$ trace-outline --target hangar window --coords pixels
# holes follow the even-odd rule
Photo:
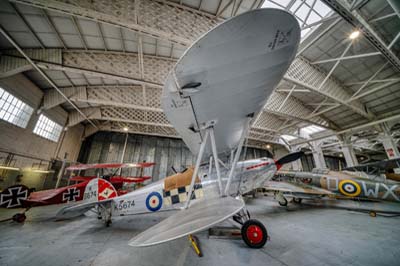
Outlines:
[[[294,137],[296,136],[288,135],[281,135],[281,139],[282,138],[286,141],[291,141],[298,138]]]
[[[304,37],[309,32],[317,27],[329,16],[333,14],[332,10],[327,6],[320,0],[269,0],[265,1],[262,7],[269,7],[281,9],[285,9],[294,15],[298,21],[301,28],[301,36]]]
[[[26,128],[29,120],[33,112],[33,108],[29,106],[3,89],[0,86],[0,118],[6,121],[22,128]]]
[[[38,135],[45,138],[55,142],[57,142],[61,133],[62,130],[62,126],[49,119],[49,118],[42,114],[41,114],[36,124],[33,132]]]
[[[325,130],[324,128],[314,125],[309,125],[311,126],[307,126],[300,129],[300,135],[307,138],[311,135],[318,132]]]

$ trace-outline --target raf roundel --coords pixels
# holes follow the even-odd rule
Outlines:
[[[149,194],[146,199],[146,206],[149,210],[154,212],[159,210],[161,208],[162,204],[162,198],[159,192],[153,192]]]
[[[349,197],[354,197],[358,196],[361,192],[361,188],[358,183],[352,180],[342,180],[339,184],[339,189],[342,194]]]

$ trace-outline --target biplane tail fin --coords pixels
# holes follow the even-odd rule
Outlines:
[[[279,160],[275,161],[275,163],[278,171],[284,164],[286,164],[295,161],[302,157],[304,154],[304,152],[303,151],[300,151],[296,152],[290,153],[280,158]]]
[[[106,180],[99,178],[95,178],[88,183],[85,189],[83,200],[78,204],[71,206],[67,206],[59,210],[56,215],[56,219],[67,219],[79,216],[83,214],[91,209],[97,205],[105,204],[105,203],[109,202],[114,198],[118,196],[117,191],[111,183]]]
[[[83,200],[83,202],[87,203],[92,202],[96,202],[105,200],[113,198],[117,196],[118,196],[117,191],[112,184],[108,181],[104,179],[100,178],[96,178],[96,179],[91,180],[87,185],[85,189]]]

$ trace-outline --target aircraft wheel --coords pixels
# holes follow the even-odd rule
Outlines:
[[[251,219],[246,221],[243,225],[241,229],[241,233],[243,241],[251,248],[262,248],[265,244],[267,242],[268,236],[267,231],[263,224],[257,220],[253,219]]]
[[[23,213],[18,213],[14,215],[13,214],[12,220],[18,223],[23,223],[26,219],[26,215]]]
[[[370,211],[369,214],[371,217],[376,217],[377,215],[378,214],[374,211]]]
[[[286,198],[281,199],[283,200],[278,201],[279,205],[282,206],[287,206],[288,204],[288,202]]]
[[[107,220],[105,223],[107,228],[108,227],[111,225],[112,221],[111,220]]]
[[[293,202],[297,204],[301,204],[302,200],[301,198],[293,198]]]

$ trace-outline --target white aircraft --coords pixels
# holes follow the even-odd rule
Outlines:
[[[280,165],[298,158],[299,154],[289,155],[276,162],[269,158],[263,158],[238,162],[249,127],[261,111],[269,96],[280,81],[295,57],[300,37],[300,28],[295,18],[285,11],[274,9],[256,9],[242,14],[224,22],[207,33],[194,43],[183,55],[168,75],[162,94],[162,104],[166,115],[191,151],[197,155],[196,165],[182,172],[151,184],[143,188],[121,196],[98,201],[98,183],[94,179],[87,185],[83,203],[61,209],[56,217],[63,218],[76,216],[96,207],[109,226],[112,216],[150,213],[158,211],[179,210],[161,222],[136,236],[128,243],[132,246],[148,246],[162,243],[204,230],[232,217],[241,227],[243,241],[251,248],[262,248],[267,240],[267,231],[261,222],[250,218],[240,195],[262,186],[264,182],[272,177]],[[107,189],[102,188],[104,198],[115,190],[109,183]]]

